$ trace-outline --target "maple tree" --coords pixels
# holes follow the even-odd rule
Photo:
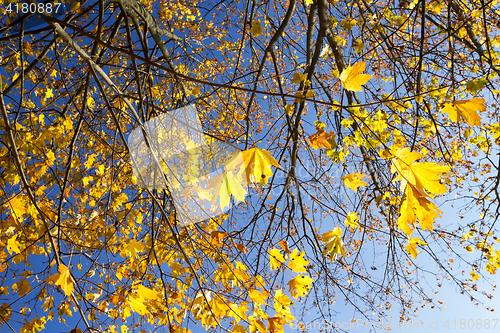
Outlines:
[[[72,329],[90,332],[190,331],[194,323],[209,331],[254,332],[280,332],[306,315],[301,309],[316,311],[318,317],[332,321],[334,302],[347,302],[362,316],[368,311],[384,318],[393,304],[399,305],[400,321],[412,317],[421,305],[441,306],[435,295],[443,279],[448,279],[474,302],[479,302],[478,284],[500,269],[496,222],[500,214],[499,174],[500,116],[498,103],[500,28],[499,1],[390,1],[342,0],[236,1],[232,2],[159,0],[64,1],[64,13],[26,13],[13,10],[19,1],[0,0],[0,284],[0,326],[15,332],[37,332],[63,321]],[[209,180],[210,189],[195,181],[205,171],[201,155],[190,137],[184,137],[186,150],[177,164],[161,162],[161,180],[177,173],[182,177],[164,188],[150,186],[133,171],[148,172],[147,168],[134,170],[129,138],[133,130],[147,138],[145,123],[187,105],[195,105],[208,143],[226,142],[241,150],[241,161],[209,155],[223,172]],[[189,183],[199,197],[225,213],[193,224],[181,223],[173,197],[182,182]],[[443,222],[449,203],[464,206],[456,223]],[[421,259],[435,263],[436,271],[422,269]],[[429,282],[429,290],[418,283],[425,277]],[[40,8],[37,0],[26,0],[26,4]],[[152,150],[150,142],[140,149]],[[377,248],[377,257],[367,247]]]

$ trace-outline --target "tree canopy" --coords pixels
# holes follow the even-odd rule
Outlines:
[[[480,291],[477,284],[495,274],[500,265],[496,223],[500,212],[500,132],[498,94],[500,66],[500,9],[498,0],[399,0],[311,0],[241,1],[117,0],[49,2],[0,0],[0,327],[15,332],[38,332],[58,322],[67,322],[71,332],[190,332],[196,325],[217,332],[281,332],[311,312],[318,318],[335,321],[334,303],[347,303],[362,317],[368,310],[383,319],[391,308],[399,310],[400,320],[409,319],[421,306],[439,306],[439,286],[448,282],[474,303],[481,293],[491,299],[492,289]],[[149,141],[148,125],[160,119],[170,127],[175,110],[194,109],[207,145],[201,150],[191,138],[175,130],[179,165],[157,160],[163,152],[148,141],[142,147],[151,157],[134,157],[130,138],[135,135]],[[171,181],[173,171],[218,213],[188,224],[179,213],[195,209],[175,202],[180,187]],[[193,180],[209,170],[200,160],[208,156],[220,173],[206,181],[206,189]],[[212,148],[221,144],[233,153],[217,157]],[[164,181],[166,186],[151,186],[145,178]],[[133,163],[153,164],[153,171]],[[169,142],[158,130],[157,139]],[[235,152],[239,161],[227,157]]]

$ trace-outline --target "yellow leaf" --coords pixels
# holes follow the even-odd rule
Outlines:
[[[157,300],[161,299],[161,297],[159,293],[142,285],[138,285],[137,287],[138,289],[137,291],[139,295],[141,295],[143,298],[151,300]]]
[[[54,302],[54,298],[51,294],[50,296],[46,297],[42,306],[46,312],[53,308]]]
[[[273,333],[276,332],[283,332],[283,325],[286,324],[286,320],[284,318],[280,317],[270,317],[272,318],[268,318],[268,326],[269,332]]]
[[[281,289],[280,289],[276,291],[274,298],[274,308],[277,313],[284,314],[290,312],[289,305],[293,304],[293,303],[286,294],[285,295]]]
[[[330,144],[327,140],[333,136],[335,134],[332,132],[328,133],[321,129],[316,132],[316,133],[308,137],[310,145],[313,149],[321,149],[319,148],[331,149],[331,145]]]
[[[289,286],[289,290],[292,297],[297,298],[297,296],[305,296],[308,292],[311,284],[314,280],[309,277],[310,276],[304,275],[302,276],[297,276],[293,279],[288,282],[287,285]]]
[[[229,315],[233,317],[235,320],[237,324],[241,320],[247,320],[247,316],[246,312],[248,311],[248,307],[240,304],[234,303],[233,303],[229,305],[231,312],[230,310]]]
[[[53,94],[53,90],[49,88],[48,87],[45,93],[45,98],[43,99],[48,99],[54,96]]]
[[[250,322],[250,328],[249,326],[250,332],[255,332],[266,333],[268,332],[266,327],[261,320],[255,320],[255,319]]]
[[[471,271],[470,273],[472,280],[477,280],[481,277],[474,271]]]
[[[398,228],[402,230],[406,235],[410,236],[415,228],[415,223],[418,217],[421,228],[424,230],[433,230],[433,223],[434,219],[442,214],[442,211],[440,210],[419,191],[412,185],[408,184],[406,188],[400,208],[400,215],[398,219]]]
[[[258,21],[253,21],[252,24],[252,28],[251,26],[250,32],[252,35],[256,37],[262,34],[263,32],[263,28],[262,30],[261,23]]]
[[[243,159],[245,167],[247,179],[247,183],[254,182],[258,182],[264,185],[268,182],[268,180],[272,175],[272,170],[270,166],[281,167],[278,162],[267,150],[257,148],[254,148],[242,151]]]
[[[445,186],[439,182],[441,174],[449,171],[449,167],[438,165],[437,163],[427,162],[413,162],[423,156],[418,153],[409,151],[409,147],[398,149],[392,161],[391,170],[393,173],[398,172],[398,176],[393,181],[402,181],[401,187],[403,191],[407,182],[411,184],[425,195],[424,190],[436,194],[446,193],[447,190]]]
[[[335,229],[329,232],[325,233],[321,236],[322,242],[326,244],[322,253],[324,255],[329,255],[331,261],[335,260],[339,255],[344,256],[345,254],[345,250],[343,242],[341,238],[342,232],[340,228],[336,227]]]
[[[224,172],[210,179],[209,182],[210,187],[214,189],[214,194],[212,197],[211,204],[215,205],[218,196],[219,198],[219,206],[223,209],[229,206],[230,198],[232,194],[237,201],[244,201],[245,196],[247,192],[238,177],[231,172]]]
[[[95,102],[93,98],[92,97],[88,97],[87,102],[87,106],[91,109],[89,110],[93,110],[95,105]]]
[[[7,250],[9,253],[10,254],[16,253],[21,253],[21,251],[18,246],[22,245],[17,241],[17,236],[18,236],[17,234],[7,240]]]
[[[348,214],[347,217],[345,221],[345,225],[348,227],[355,228],[359,227],[359,225],[357,221],[359,218],[358,214],[354,212],[352,212]]]
[[[297,273],[306,273],[306,267],[309,263],[310,262],[304,259],[305,252],[303,251],[299,253],[297,249],[293,249],[295,250],[290,254],[290,260],[288,266],[290,269]]]
[[[420,241],[418,237],[413,238],[409,239],[409,243],[406,247],[407,252],[412,255],[413,258],[416,259],[418,253],[420,253],[421,252],[417,250],[416,247],[417,244],[422,245],[427,245],[427,243],[422,241]]]
[[[19,282],[15,283],[12,287],[13,291],[17,291],[18,295],[21,296],[22,296],[28,293],[31,289],[31,287],[28,281],[24,279],[20,279]]]
[[[285,259],[283,255],[281,254],[279,249],[275,248],[271,250],[269,250],[270,263],[272,270],[274,270],[280,268],[282,263],[285,262]]]
[[[477,110],[482,111],[486,111],[486,105],[484,105],[485,99],[479,98],[474,98],[469,100],[455,101],[451,103],[446,103],[446,104],[442,111],[444,113],[448,113],[449,117],[452,121],[457,122],[463,118],[469,125],[474,126],[481,126],[481,117],[477,114]]]
[[[16,221],[21,221],[23,215],[27,214],[26,204],[23,198],[19,196],[18,196],[11,198],[8,204],[12,214]]]
[[[146,307],[143,302],[144,300],[141,296],[137,295],[138,296],[132,295],[129,298],[129,300],[130,308],[135,312],[142,316],[148,313],[149,313]]]
[[[366,182],[362,180],[365,176],[366,175],[358,173],[354,173],[340,178],[345,181],[344,182],[345,186],[348,187],[354,191],[357,192],[357,188],[361,186],[367,186]]]
[[[65,292],[66,296],[70,296],[74,288],[70,271],[69,271],[68,267],[63,264],[60,264],[58,268],[59,271],[57,280],[55,282],[56,285],[61,287],[61,289]]]
[[[126,247],[125,254],[129,256],[134,259],[134,258],[138,257],[138,254],[136,253],[144,251],[145,246],[143,243],[139,242],[134,239],[132,239]]]
[[[352,91],[362,91],[361,86],[370,80],[372,76],[365,74],[361,74],[365,69],[365,61],[357,63],[343,70],[339,78],[341,82],[344,89]]]
[[[266,304],[267,306],[266,300],[268,297],[269,296],[266,290],[264,290],[261,292],[255,289],[251,289],[248,293],[250,298],[252,301],[253,302],[257,304]]]
[[[293,77],[291,81],[292,83],[297,84],[306,80],[307,76],[305,73],[301,73],[297,72],[293,74]]]
[[[496,274],[497,267],[493,265],[490,263],[488,263],[485,268],[490,274]]]

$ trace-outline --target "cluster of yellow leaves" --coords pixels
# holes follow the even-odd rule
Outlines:
[[[149,313],[149,312],[145,303],[149,300],[150,301],[159,300],[163,297],[157,292],[142,285],[137,285],[137,291],[129,296],[129,304],[132,311],[136,312],[140,315],[145,315]]]
[[[428,199],[431,196],[446,193],[447,189],[444,185],[440,183],[440,177],[445,173],[449,171],[449,167],[430,162],[414,162],[423,156],[419,153],[415,152],[410,152],[410,148],[401,148],[396,151],[392,160],[391,173],[398,173],[394,181],[401,181],[401,188],[404,192],[403,200],[400,207],[400,215],[398,219],[398,226],[408,237],[412,234],[417,218],[423,230],[433,230],[433,222],[436,217],[439,217],[442,212]],[[415,246],[416,244],[425,245],[424,242],[419,241],[418,238],[412,238],[407,248],[408,252],[416,258],[417,252]]]
[[[331,149],[331,144],[327,141],[335,134],[332,132],[329,133],[321,129],[314,134],[308,137],[310,145],[313,149],[319,149],[323,148],[327,149]]]
[[[486,111],[486,105],[484,105],[485,99],[479,98],[474,98],[469,100],[455,101],[451,103],[446,103],[446,104],[442,111],[444,113],[448,113],[449,117],[452,121],[457,122],[461,119],[464,119],[469,125],[474,126],[481,126],[481,117],[477,114],[477,110],[482,111]]]
[[[361,74],[365,69],[365,61],[354,64],[356,65],[350,66],[343,70],[339,77],[340,80],[344,89],[352,91],[362,91],[361,85],[367,83],[372,77],[371,75]]]
[[[339,228],[337,226],[334,230],[324,233],[321,237],[322,242],[326,244],[322,253],[324,255],[329,255],[331,261],[336,260],[339,255],[344,256],[345,254],[345,249],[343,241],[341,237],[343,231]]]
[[[284,251],[289,254],[289,259],[288,264],[285,264],[287,256],[282,254],[280,249],[274,248],[269,251],[271,269],[274,270],[279,269],[283,265],[284,265],[296,273],[307,273],[306,267],[310,262],[304,258],[305,254],[305,251],[299,252],[296,248],[291,253],[286,242],[282,241],[280,244]],[[297,296],[305,296],[307,293],[313,280],[307,275],[298,275],[287,283],[292,297],[297,298]]]

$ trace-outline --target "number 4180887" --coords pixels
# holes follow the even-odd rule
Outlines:
[[[40,3],[36,4],[32,3],[31,4],[25,3],[20,3],[12,4],[14,3],[9,3],[6,8],[6,12],[10,13],[12,12],[24,14],[46,13],[50,14],[53,13],[57,14],[61,3]]]

